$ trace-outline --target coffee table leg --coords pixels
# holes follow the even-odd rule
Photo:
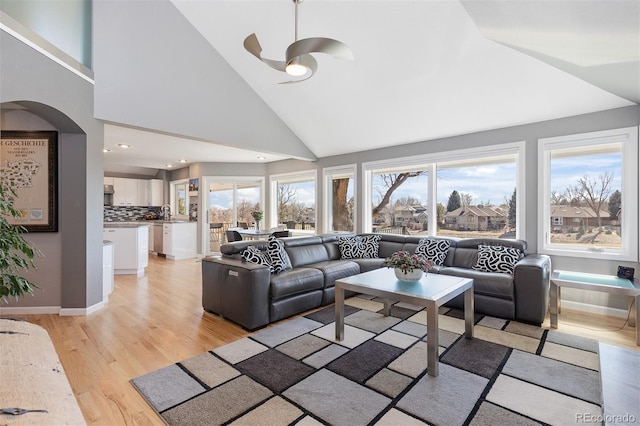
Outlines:
[[[550,325],[551,328],[558,328],[558,321],[559,299],[559,288],[552,280],[550,283],[550,298],[549,303]]]
[[[427,318],[427,362],[428,374],[431,376],[438,376],[439,372],[438,345],[438,310],[434,303],[429,305],[426,310]]]
[[[335,288],[335,330],[336,340],[341,341],[344,339],[344,289],[336,285]]]
[[[472,287],[464,292],[464,305],[465,327],[465,337],[468,339],[472,339],[474,336],[474,298],[473,287]]]

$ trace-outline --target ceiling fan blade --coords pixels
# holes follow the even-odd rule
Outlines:
[[[340,41],[328,38],[314,37],[316,38],[308,38],[299,40],[291,44],[287,49],[286,54],[287,62],[296,57],[315,52],[327,54],[340,59],[354,60],[354,56],[350,48]]]
[[[278,83],[279,84],[289,84],[301,82],[307,80],[313,76],[317,69],[317,61],[310,54],[306,54],[301,56],[297,58],[297,62],[306,66],[310,71],[304,78],[298,80],[294,80]]]
[[[254,32],[245,38],[244,42],[244,46],[247,51],[260,60],[269,66],[279,71],[285,72],[286,62],[273,60],[261,57],[262,48]]]

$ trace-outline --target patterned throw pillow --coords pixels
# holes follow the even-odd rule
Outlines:
[[[278,273],[292,268],[291,262],[282,242],[272,235],[270,235],[268,239],[268,250],[267,250],[270,261],[273,268],[273,272]]]
[[[340,253],[342,259],[377,258],[378,256],[380,235],[369,235],[365,236],[341,236],[337,237]]]
[[[262,265],[269,267],[270,271],[273,273],[274,269],[269,258],[268,253],[264,252],[256,247],[254,246],[249,246],[242,250],[241,254],[241,258],[245,261]]]
[[[451,242],[447,240],[441,240],[429,238],[424,238],[419,240],[419,243],[414,253],[424,256],[428,260],[432,262],[434,266],[442,266],[446,257],[451,244]]]
[[[500,273],[513,274],[516,263],[523,257],[523,253],[519,249],[515,248],[501,246],[479,245],[478,248],[478,256],[477,263],[472,268],[476,270],[487,272],[496,272]]]

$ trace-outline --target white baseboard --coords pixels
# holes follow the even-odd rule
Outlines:
[[[561,308],[566,308],[572,310],[594,314],[614,317],[626,319],[629,314],[627,310],[617,308],[613,308],[605,306],[588,304],[578,302],[563,300],[561,302]]]
[[[33,314],[58,314],[61,309],[59,306],[44,306],[40,307],[0,307],[0,314],[20,315]]]
[[[0,315],[27,315],[36,314],[34,315],[43,314],[57,314],[60,316],[85,316],[97,311],[105,306],[104,300],[87,308],[62,308],[58,306],[28,307],[0,307]]]

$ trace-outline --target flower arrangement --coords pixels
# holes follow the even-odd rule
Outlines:
[[[264,216],[263,211],[259,210],[256,210],[252,212],[251,215],[253,217],[254,221],[258,222],[263,219]]]
[[[404,272],[410,272],[417,269],[427,272],[432,267],[432,263],[423,256],[421,255],[411,254],[406,251],[397,251],[392,254],[391,257],[386,258],[382,263],[383,266],[387,266],[389,268],[396,268],[400,269]]]

